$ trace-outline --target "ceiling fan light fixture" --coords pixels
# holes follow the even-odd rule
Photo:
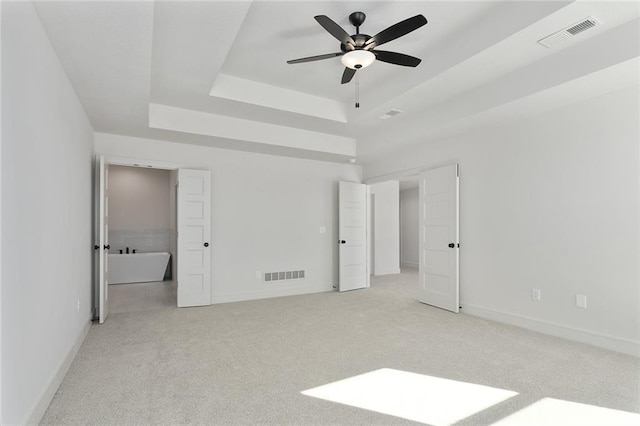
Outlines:
[[[360,69],[365,68],[370,65],[375,61],[376,58],[373,52],[367,50],[357,49],[346,53],[341,57],[341,61],[344,66],[348,68],[355,69]]]

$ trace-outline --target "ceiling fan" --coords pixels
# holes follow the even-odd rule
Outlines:
[[[427,19],[422,15],[417,15],[397,23],[374,35],[360,34],[359,28],[364,22],[367,16],[362,12],[355,12],[349,15],[349,22],[356,27],[356,34],[350,35],[341,27],[327,16],[321,15],[313,17],[321,26],[340,42],[340,52],[319,55],[286,61],[290,64],[295,64],[339,57],[345,68],[341,80],[342,84],[350,82],[357,70],[369,66],[376,60],[402,66],[415,67],[420,63],[421,59],[405,54],[375,49],[379,46],[403,36],[427,24]]]

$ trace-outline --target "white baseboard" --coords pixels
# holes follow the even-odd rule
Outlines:
[[[399,274],[401,273],[400,269],[391,269],[389,270],[379,270],[381,271],[376,270],[374,274],[375,276],[388,275],[395,274]]]
[[[38,425],[45,413],[69,369],[91,326],[91,321],[88,321],[82,329],[75,342],[57,369],[52,375],[47,385],[46,385],[38,399],[27,416],[25,421],[20,424],[27,425]]]
[[[637,357],[640,357],[640,342],[625,339],[563,325],[504,312],[497,311],[474,305],[463,304],[461,312],[467,314],[508,324],[570,340],[588,344],[613,351]]]
[[[245,301],[271,298],[326,292],[332,292],[334,289],[323,284],[324,285],[311,285],[302,287],[296,286],[290,286],[278,288],[274,288],[256,291],[240,292],[229,294],[214,294],[211,301],[212,304],[216,304],[225,303]]]

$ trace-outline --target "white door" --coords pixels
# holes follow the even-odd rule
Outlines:
[[[210,246],[211,207],[210,194],[211,179],[209,171],[198,170],[178,169],[177,216],[178,239],[177,250],[177,301],[178,307],[203,306],[211,304],[211,276],[210,265],[211,261]]]
[[[445,309],[457,313],[459,309],[459,216],[458,197],[459,181],[458,164],[426,171],[420,174],[419,190],[420,214],[419,265],[420,283],[419,300],[424,303]]]
[[[367,287],[367,246],[366,242],[367,228],[367,186],[363,184],[347,182],[339,182],[339,284],[338,288],[340,292]]]
[[[96,190],[98,224],[97,229],[98,233],[97,238],[97,243],[94,248],[97,253],[97,276],[98,284],[96,288],[98,295],[98,314],[97,316],[100,324],[104,323],[108,314],[108,252],[109,248],[108,227],[108,164],[105,164],[104,157],[100,155],[96,163],[96,176],[97,192]]]

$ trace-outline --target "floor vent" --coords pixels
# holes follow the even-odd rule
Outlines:
[[[589,17],[571,26],[545,37],[538,41],[538,43],[548,48],[551,48],[576,36],[590,29],[600,25],[599,21],[592,17]]]
[[[305,270],[297,270],[295,271],[269,272],[264,273],[264,281],[271,281],[292,280],[305,279]]]

